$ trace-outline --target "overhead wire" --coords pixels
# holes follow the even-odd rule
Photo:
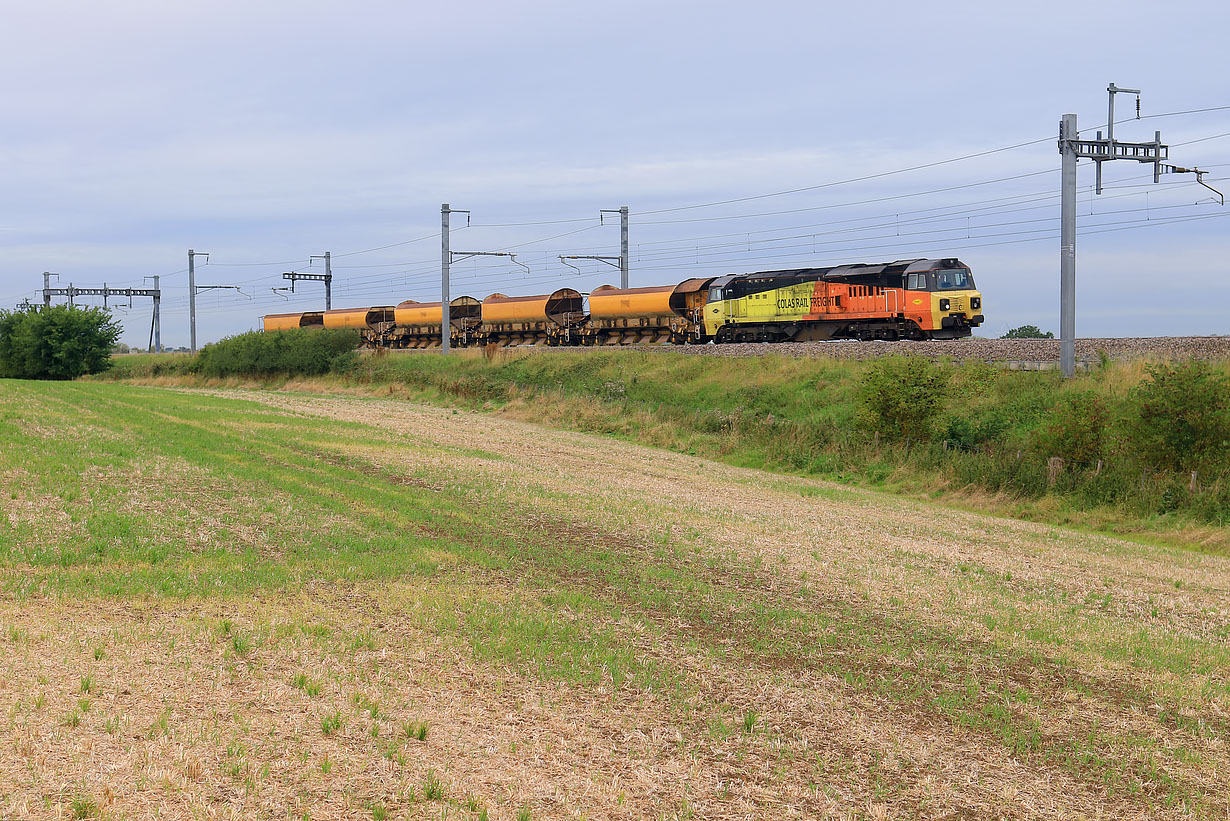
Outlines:
[[[918,192],[854,202],[748,214],[715,216],[703,219],[637,221],[637,225],[659,225],[737,219],[750,219],[842,207],[849,207],[921,196],[936,193],[942,193],[985,185],[1054,173],[1054,168],[1046,170],[986,181],[946,187],[924,192]],[[1053,138],[1041,139],[939,161],[872,175],[776,192],[709,203],[640,212],[639,216],[666,213],[740,202],[745,202],[830,187],[859,181],[863,181],[956,162],[1045,142]],[[949,210],[948,214],[936,214],[931,217],[907,220],[903,224],[950,219],[963,212],[950,210],[954,208],[962,208],[969,212],[1010,213],[1010,210],[1003,210],[1009,205],[1019,205],[1030,202],[1030,197],[1041,197],[1045,199],[1054,199],[1057,194],[1024,194],[992,200],[986,200],[954,206],[918,209],[895,215],[898,220],[901,215]],[[365,282],[369,288],[375,286],[378,281],[386,281],[391,283],[401,277],[407,284],[417,277],[425,277],[429,275],[428,270],[406,269],[402,271],[386,272],[371,278],[359,277],[353,278]],[[439,237],[437,232],[408,240],[371,248],[333,254],[334,258],[357,255],[411,244]],[[585,222],[593,221],[592,217],[583,218],[533,221],[518,223],[502,223],[476,224],[472,227],[510,227],[524,225],[540,225]],[[601,222],[597,225],[591,225],[545,238],[504,246],[510,249],[526,247],[591,230],[601,226]],[[751,234],[772,233],[780,233],[806,226],[791,226],[782,228],[758,229],[713,235],[704,238],[716,239],[731,236],[743,236]],[[217,267],[246,267],[266,265],[295,265],[305,260],[294,260],[285,262],[255,263],[209,263]],[[1171,112],[1155,115],[1146,115],[1140,119],[1146,119],[1209,111],[1229,110],[1230,106],[1222,106],[1179,112]],[[689,238],[653,241],[638,244],[638,248],[648,245],[677,245],[693,240]],[[1173,144],[1179,146],[1203,142],[1230,136],[1230,132]],[[402,262],[393,262],[364,266],[338,266],[345,268],[393,268],[408,263]],[[242,285],[275,279],[280,275],[275,274],[258,277],[236,283]],[[214,296],[219,299],[237,299],[241,296],[222,292],[215,292]],[[866,225],[859,227],[845,229],[850,232],[863,232],[874,230],[874,226]],[[766,243],[779,242],[789,237],[776,237],[757,241]],[[950,229],[938,229],[934,232],[915,232],[923,234],[958,231],[959,227]],[[865,222],[875,217],[862,217],[838,222]],[[1167,224],[1173,221],[1187,221],[1186,220],[1152,220],[1152,224]],[[994,203],[998,199],[1002,204],[990,204],[980,208],[974,208],[969,206],[985,203]],[[159,276],[173,276],[184,273],[187,268]],[[696,249],[692,249],[680,255],[691,259]],[[643,266],[637,266],[642,270],[656,270]],[[1151,210],[1160,210],[1169,206],[1159,206]],[[270,299],[262,295],[251,299]],[[1122,188],[1127,186],[1106,186],[1110,188]],[[453,231],[462,230],[465,226],[459,226]],[[731,245],[742,245],[746,243],[731,243]],[[423,265],[433,261],[423,260]],[[1011,225],[1015,223],[1003,223],[999,225]],[[1027,208],[1011,210],[1033,210]],[[544,279],[551,279],[555,276],[548,276]],[[668,261],[663,256],[660,261]],[[600,272],[588,276],[598,276]],[[34,290],[35,295],[41,292]],[[1124,122],[1131,121],[1127,117]],[[1121,228],[1114,230],[1127,230]]]

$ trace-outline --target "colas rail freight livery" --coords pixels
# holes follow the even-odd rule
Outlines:
[[[465,295],[449,301],[450,345],[610,345],[664,343],[685,344],[802,341],[837,339],[953,339],[967,336],[984,321],[981,298],[968,266],[953,258],[781,270],[690,279],[678,284],[625,289],[603,286],[586,295],[567,287],[547,295],[512,297],[494,293],[482,301]],[[299,327],[358,328],[367,347],[421,348],[441,345],[442,304],[407,301],[398,305],[264,316],[265,331]]]

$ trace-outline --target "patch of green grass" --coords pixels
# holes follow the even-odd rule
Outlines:
[[[72,817],[75,819],[90,819],[99,817],[99,806],[97,800],[91,796],[85,795],[77,795],[71,800],[69,809]]]
[[[321,688],[321,682],[308,678],[306,674],[301,673],[294,676],[291,683],[294,688],[302,690],[307,695],[314,698],[319,695]]]
[[[321,731],[323,735],[327,736],[331,735],[342,728],[344,724],[344,720],[340,711],[335,710],[321,718]]]
[[[436,773],[434,769],[429,769],[421,785],[422,793],[425,800],[432,801],[442,801],[445,793],[443,785]]]
[[[403,768],[406,764],[406,759],[404,751],[396,741],[389,741],[381,750],[382,756],[388,760],[393,761]]]

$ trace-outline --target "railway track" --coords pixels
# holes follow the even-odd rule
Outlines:
[[[1056,339],[972,339],[958,340],[902,341],[895,342],[842,340],[823,342],[768,343],[739,343],[716,345],[638,345],[622,346],[617,349],[726,357],[750,357],[770,354],[797,357],[826,357],[858,360],[893,354],[913,354],[935,359],[948,358],[960,361],[982,361],[1003,363],[1021,369],[1045,369],[1058,366],[1060,342]],[[1201,360],[1230,359],[1230,336],[1203,336],[1197,337],[1107,338],[1077,339],[1076,356],[1079,366],[1088,367],[1099,362],[1102,354],[1115,361],[1140,359]],[[586,347],[530,345],[508,349],[543,352],[591,350]]]

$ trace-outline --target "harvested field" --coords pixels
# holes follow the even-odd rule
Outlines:
[[[970,513],[487,416],[393,401],[262,392],[172,390],[97,383],[0,385],[0,817],[535,818],[1223,818],[1230,812],[1230,559]]]

